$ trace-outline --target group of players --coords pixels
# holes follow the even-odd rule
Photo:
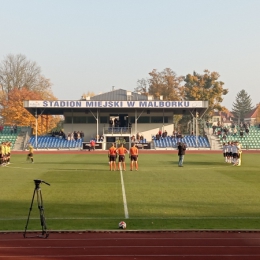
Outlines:
[[[130,162],[131,160],[130,167],[130,171],[132,171],[135,169],[137,172],[138,170],[138,149],[134,143],[132,145],[129,151],[125,148],[123,144],[118,148],[115,147],[114,143],[112,143],[112,144],[108,151],[108,155],[109,161],[110,171],[115,170],[113,171],[120,170],[126,171],[125,156],[127,154],[129,154]],[[118,165],[116,162],[118,156]]]
[[[0,143],[0,166],[5,166],[9,164],[10,164],[11,150],[12,143],[8,141],[7,141]]]
[[[232,166],[241,166],[241,161],[242,149],[242,145],[237,141],[233,142],[223,143],[223,154],[226,163],[230,163],[234,165]]]

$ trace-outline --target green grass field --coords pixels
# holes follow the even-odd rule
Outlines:
[[[0,168],[1,197],[0,204],[0,230],[24,230],[35,186],[33,180],[38,178],[47,182],[52,185],[50,187],[42,183],[41,187],[48,230],[112,230],[117,229],[118,221],[126,220],[128,230],[164,229],[260,229],[260,154],[243,154],[242,167],[235,167],[225,163],[222,154],[186,154],[183,168],[177,167],[177,154],[139,154],[139,171],[129,171],[129,159],[126,160],[128,170],[123,173],[119,171],[110,172],[107,155],[94,153],[82,152],[82,154],[35,154],[35,164],[26,162],[26,155],[12,155],[12,162],[9,166]],[[27,231],[41,229],[36,198],[35,198]]]

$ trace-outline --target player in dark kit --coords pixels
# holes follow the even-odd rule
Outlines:
[[[178,151],[179,160],[178,165],[179,167],[183,167],[184,156],[185,154],[186,149],[186,145],[183,143],[179,142],[177,147]]]

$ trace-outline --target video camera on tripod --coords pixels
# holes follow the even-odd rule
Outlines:
[[[25,228],[24,234],[24,238],[27,238],[26,234],[32,208],[34,200],[35,195],[36,193],[37,198],[37,202],[40,215],[40,219],[42,230],[42,235],[32,236],[29,237],[36,237],[47,238],[49,235],[47,231],[46,221],[45,218],[44,213],[43,200],[41,191],[40,184],[43,183],[49,186],[51,185],[43,180],[37,179],[35,181],[34,179],[35,187],[31,203],[28,216],[27,221]]]
[[[35,180],[34,181],[36,186],[39,187],[40,184],[43,183],[50,186],[50,184],[42,180],[37,179]]]

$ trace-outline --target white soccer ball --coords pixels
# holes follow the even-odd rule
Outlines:
[[[118,227],[122,229],[126,229],[126,223],[123,221],[119,222],[119,223]]]

